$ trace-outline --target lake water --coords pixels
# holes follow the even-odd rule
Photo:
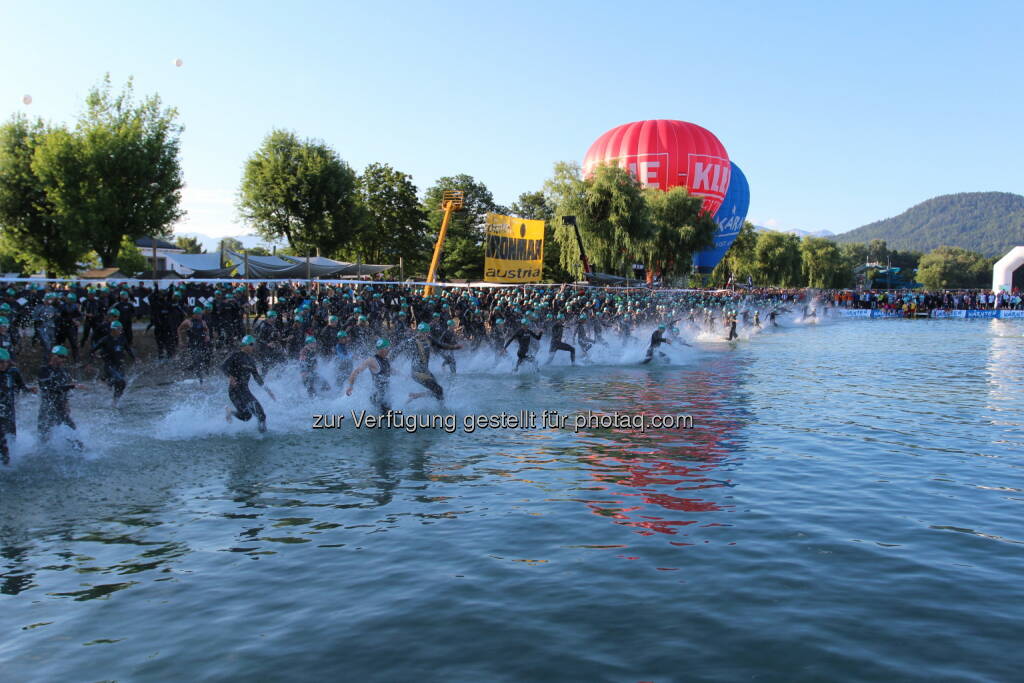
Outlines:
[[[35,399],[23,400],[14,466],[0,473],[0,681],[201,680],[565,681],[796,680],[1020,680],[1024,623],[1024,324],[1006,321],[850,321],[788,326],[728,345],[702,337],[692,349],[672,349],[673,364],[640,366],[641,345],[603,351],[595,365],[573,368],[558,364],[516,377],[484,355],[463,360],[454,380],[437,370],[459,422],[457,432],[355,429],[311,430],[312,414],[367,408],[365,383],[353,398],[307,399],[297,381],[273,375],[276,403],[255,389],[270,414],[270,433],[258,436],[253,423],[224,425],[225,382],[147,387],[145,373],[136,378],[119,413],[109,410],[106,390],[84,393],[72,402],[88,452],[41,451],[34,442]],[[464,416],[504,411],[692,414],[693,430],[557,430],[462,430]],[[401,378],[396,396],[415,387]]]

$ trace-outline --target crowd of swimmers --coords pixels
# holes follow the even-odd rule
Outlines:
[[[260,432],[266,430],[266,412],[249,387],[252,381],[274,396],[263,380],[270,369],[293,365],[307,397],[342,390],[351,396],[362,373],[370,374],[370,400],[380,412],[390,410],[389,386],[396,358],[408,358],[412,379],[424,389],[409,394],[408,401],[426,398],[444,402],[444,388],[430,365],[434,354],[441,359],[441,370],[456,374],[459,352],[493,352],[495,359],[514,353],[514,373],[525,365],[532,369],[563,354],[572,365],[588,361],[595,344],[622,346],[632,338],[647,343],[643,364],[667,360],[663,346],[687,345],[680,328],[735,340],[740,327],[776,326],[778,313],[798,309],[805,317],[817,314],[806,293],[793,290],[758,290],[749,292],[587,288],[568,285],[495,288],[451,287],[424,297],[420,286],[385,284],[254,287],[209,284],[204,296],[181,286],[146,294],[148,326],[141,333],[153,332],[157,363],[171,367],[178,377],[207,382],[215,364],[227,378],[229,402],[224,418],[248,421],[255,417]],[[15,396],[20,392],[40,393],[38,432],[44,443],[56,426],[74,427],[68,396],[81,386],[70,370],[98,360],[101,380],[109,386],[115,408],[126,390],[125,363],[135,361],[132,339],[140,293],[126,288],[72,286],[7,289],[0,307],[0,455],[5,465],[9,460],[7,439],[15,434]],[[29,349],[41,356],[36,386],[29,386],[18,369],[17,358]],[[336,378],[335,389],[322,377],[325,367]]]

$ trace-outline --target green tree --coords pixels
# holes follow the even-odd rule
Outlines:
[[[37,151],[51,131],[40,121],[31,122],[23,116],[17,115],[0,128],[0,247],[15,260],[24,264],[27,270],[41,269],[52,275],[68,275],[77,272],[77,263],[90,250],[80,231],[64,225],[46,191],[46,187],[32,167]]]
[[[928,289],[966,288],[985,287],[990,280],[994,259],[989,259],[982,255],[959,247],[941,246],[921,257],[916,279]]]
[[[543,191],[521,193],[509,209],[510,215],[533,220],[545,220],[544,232],[543,277],[545,281],[554,282],[565,282],[571,279],[570,274],[562,267],[560,243],[555,238],[555,207],[551,205]]]
[[[34,155],[33,170],[40,180],[66,234],[79,235],[98,255],[106,268],[114,264],[125,236],[133,240],[143,236],[169,237],[171,226],[185,214],[179,207],[183,184],[179,156],[181,126],[177,122],[177,112],[172,108],[163,108],[156,94],[136,103],[131,78],[120,93],[113,94],[109,75],[87,95],[85,111],[73,131],[58,128],[45,136]]]
[[[804,281],[808,286],[815,288],[840,288],[849,286],[852,280],[852,270],[838,246],[832,241],[825,238],[806,236],[800,243],[801,262]]]
[[[178,236],[174,243],[177,248],[183,249],[185,254],[199,254],[206,253],[205,250],[197,238],[184,236]]]
[[[653,237],[646,244],[644,259],[648,266],[665,277],[689,275],[692,269],[692,257],[697,251],[712,246],[717,225],[711,216],[701,211],[702,199],[691,195],[682,187],[674,187],[667,191],[656,189],[644,189],[643,195],[649,209],[649,214],[654,230]]]
[[[377,264],[398,264],[400,257],[409,271],[426,270],[432,244],[427,232],[426,214],[419,202],[417,189],[410,176],[386,164],[374,163],[366,167],[358,180],[358,190],[365,217],[363,224],[353,240],[341,253],[346,260]]]
[[[301,141],[291,131],[273,130],[264,140],[261,146],[246,162],[238,200],[238,209],[242,219],[252,226],[262,238],[272,241],[284,239],[295,252],[310,254],[317,249],[331,255],[348,244],[359,231],[364,216],[358,200],[356,173],[324,142],[309,139]]]
[[[554,236],[560,247],[562,267],[575,278],[582,277],[582,264],[575,232],[572,226],[563,225],[562,216],[575,215],[587,256],[596,269],[615,274],[624,272],[628,264],[642,259],[649,254],[648,241],[654,237],[654,226],[650,219],[650,211],[641,186],[627,171],[616,166],[598,166],[591,177],[582,179],[578,164],[561,162],[556,164],[553,177],[545,183],[545,194],[555,207],[556,218]]]
[[[732,276],[739,281],[745,281],[747,277],[754,278],[757,271],[756,250],[759,234],[752,223],[746,221],[735,239],[717,266],[713,270],[710,278],[711,282],[718,286],[724,286]]]
[[[485,224],[486,214],[497,210],[492,194],[484,184],[465,174],[441,178],[426,191],[423,208],[428,217],[428,231],[432,249],[440,228],[443,216],[441,203],[444,191],[461,190],[464,194],[464,209],[455,214],[449,226],[440,267],[442,275],[447,278],[480,279],[483,273]]]
[[[126,235],[123,236],[115,263],[116,267],[124,274],[129,276],[144,273],[148,273],[152,271],[152,264],[135,244],[133,239]]]
[[[760,284],[786,287],[801,286],[802,282],[800,240],[796,235],[770,231],[758,234],[755,250],[755,270],[754,279]]]

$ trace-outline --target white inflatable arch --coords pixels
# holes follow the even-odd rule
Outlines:
[[[1009,291],[1012,287],[1012,280],[1014,271],[1024,264],[1024,246],[1017,246],[995,263],[993,271],[993,291]]]

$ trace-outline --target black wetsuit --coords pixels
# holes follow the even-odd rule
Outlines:
[[[378,355],[374,355],[379,367],[379,372],[375,373],[371,371],[374,390],[371,396],[371,400],[378,408],[382,412],[386,412],[391,409],[387,399],[388,388],[390,380],[391,368],[389,360]]]
[[[533,357],[529,355],[529,348],[532,339],[541,340],[542,333],[531,331],[528,327],[524,326],[518,329],[504,344],[505,350],[514,341],[518,342],[517,361],[515,368],[516,371],[524,361],[534,361]]]
[[[206,321],[201,319],[191,318],[189,327],[186,333],[187,350],[190,372],[194,372],[201,383],[209,368],[212,340],[208,341],[207,337],[211,333]]]
[[[560,321],[556,321],[553,325],[551,331],[551,338],[549,348],[549,364],[557,351],[561,350],[570,352],[571,363],[575,364],[575,348],[572,346],[562,341],[564,330],[564,324]]]
[[[431,346],[445,350],[453,350],[456,345],[440,342],[431,337],[424,339],[418,337],[413,339],[412,343],[415,347],[412,356],[412,378],[431,392],[438,401],[443,401],[444,395],[443,389],[429,369]]]
[[[40,392],[40,398],[38,420],[38,430],[42,441],[48,440],[51,430],[55,427],[62,424],[76,430],[76,426],[70,415],[68,394],[73,389],[75,384],[66,368],[44,365],[38,371],[38,381]]]
[[[353,359],[350,346],[339,341],[335,345],[335,356],[337,364],[337,373],[340,386],[351,373],[353,368]]]
[[[10,365],[6,370],[0,373],[0,458],[5,466],[9,463],[9,446],[7,442],[7,435],[16,435],[16,418],[15,401],[17,393],[28,389],[17,367]]]
[[[232,415],[242,421],[249,421],[255,413],[261,432],[266,430],[266,415],[261,405],[249,389],[249,381],[250,377],[261,386],[265,383],[257,368],[253,358],[246,352],[238,350],[230,355],[221,366],[224,373],[235,382],[229,386],[229,397],[235,409]]]
[[[98,351],[104,362],[103,370],[106,383],[112,387],[114,392],[114,400],[117,401],[122,395],[126,386],[126,382],[122,367],[125,355],[129,356],[134,361],[134,354],[126,344],[124,334],[116,336],[109,334],[94,343],[90,351],[94,354]]]
[[[658,348],[661,344],[669,342],[664,337],[664,331],[659,328],[654,331],[651,336],[650,343],[647,349],[645,358],[642,362],[642,364],[649,363],[653,358],[656,351],[660,358],[668,360],[668,356]]]

